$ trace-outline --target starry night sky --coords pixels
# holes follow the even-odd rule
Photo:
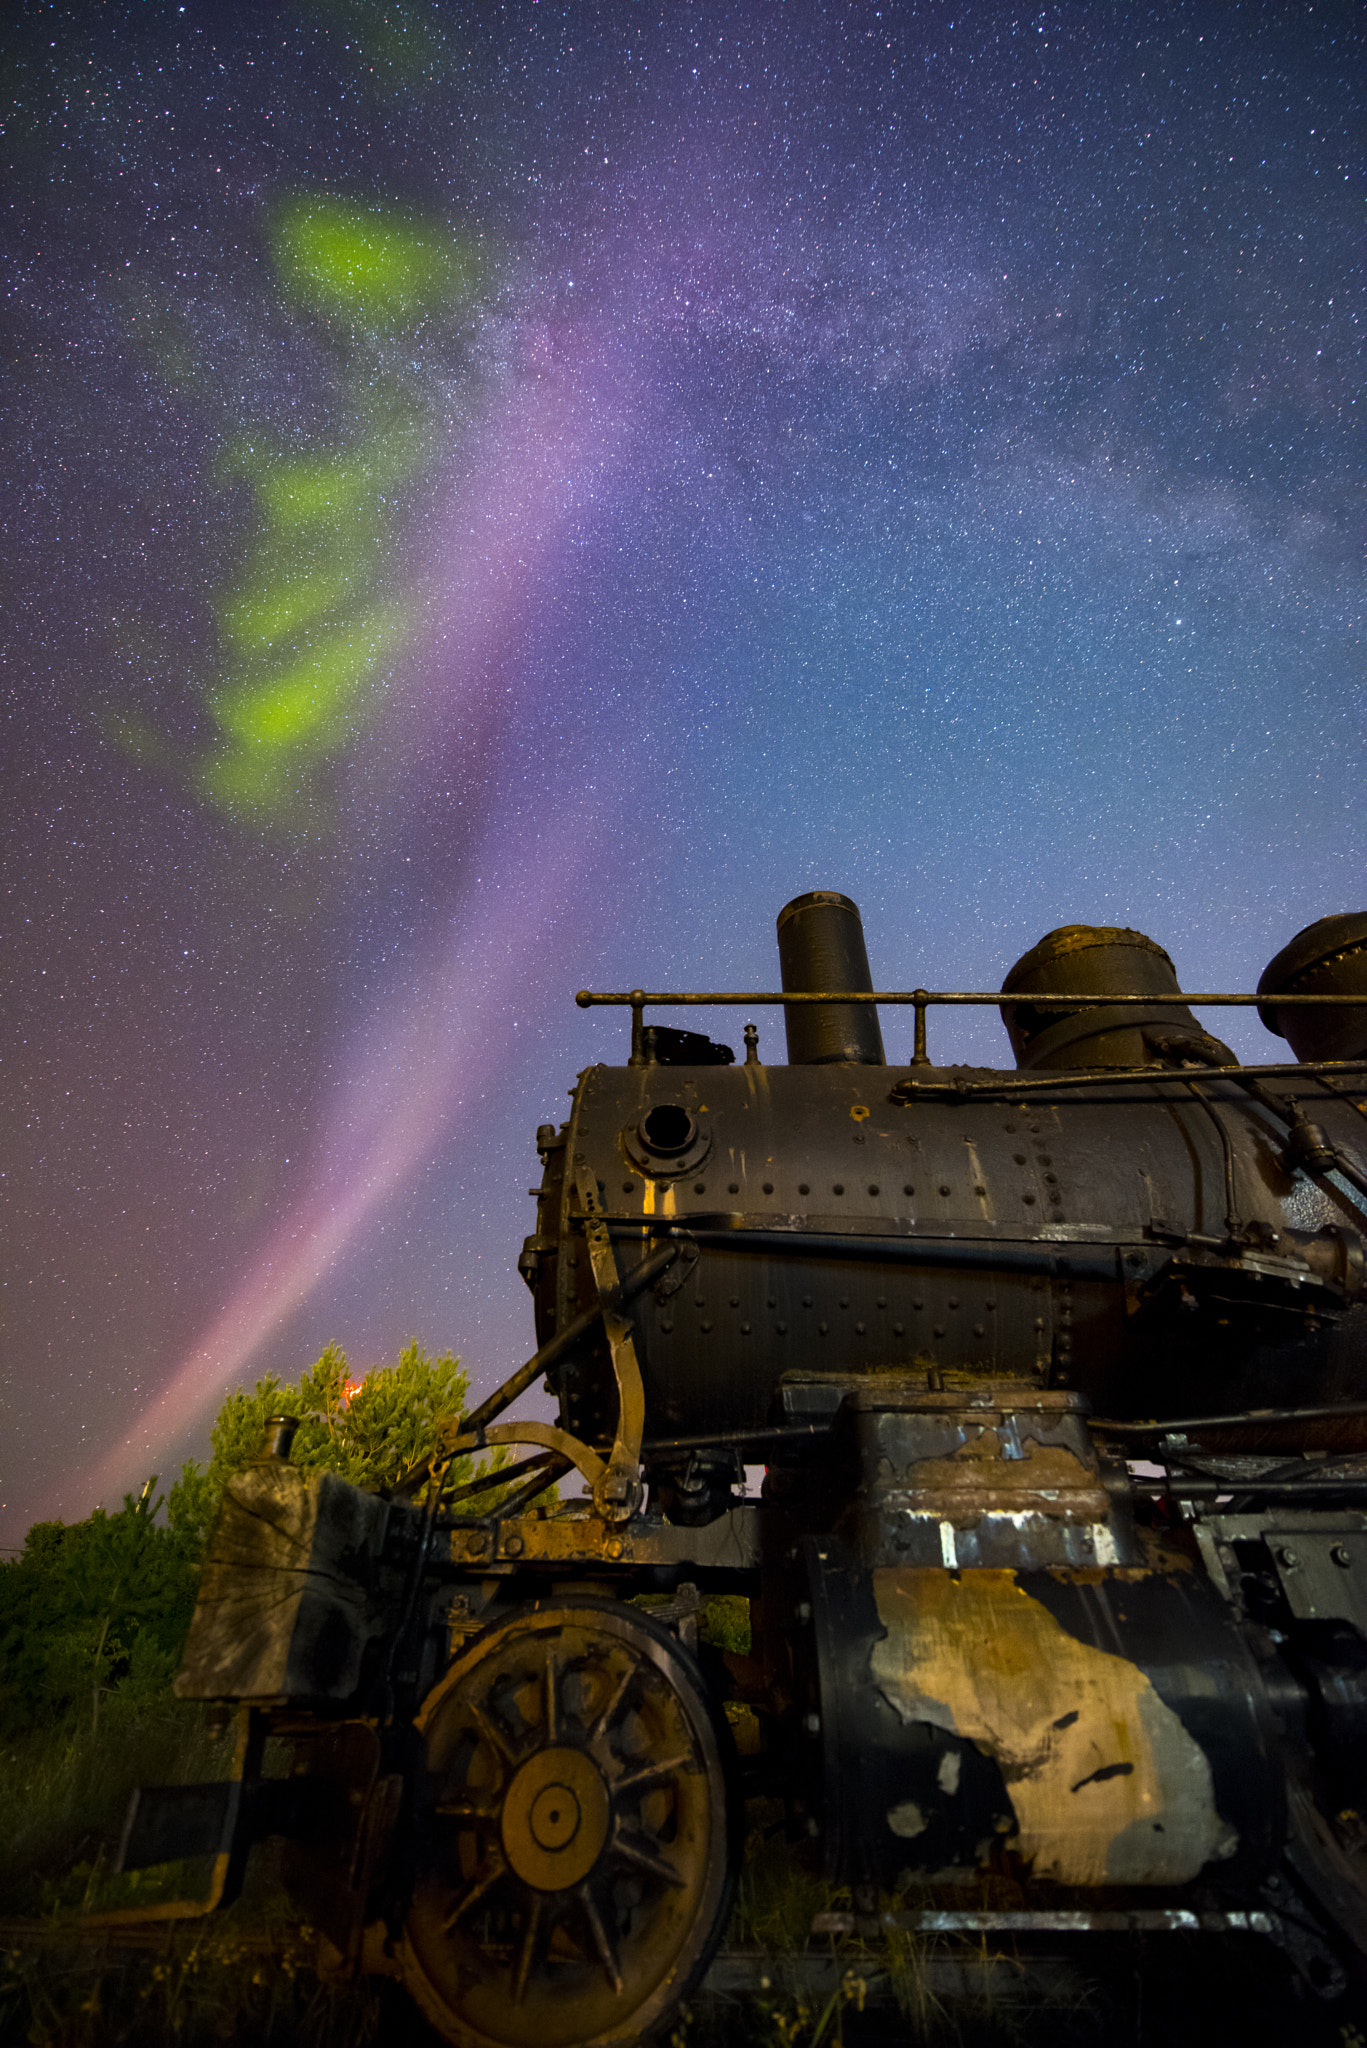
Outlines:
[[[417,1335],[490,1386],[534,1348],[529,1298],[516,1274],[541,1121],[561,1119],[576,1070],[626,1053],[623,1017],[574,1009],[578,986],[774,986],[774,914],[801,889],[838,887],[861,903],[878,986],[988,987],[1050,927],[1073,920],[1137,925],[1169,948],[1187,987],[1245,987],[1302,924],[1363,902],[1359,167],[1353,141],[1367,42],[1357,6],[857,4],[423,4],[423,0],[28,2],[5,20],[4,900],[3,1542],[41,1515],[74,1516],[198,1452],[226,1388],[307,1365],[331,1337],[365,1368]],[[933,1021],[933,1053],[1010,1064],[994,1013]],[[1218,1029],[1248,1056],[1278,1057],[1280,1042],[1226,1012]],[[886,1014],[890,1058],[907,1057],[910,1015]],[[762,1053],[783,1056],[773,1012],[759,1014]],[[710,1021],[739,1048],[737,1012]]]

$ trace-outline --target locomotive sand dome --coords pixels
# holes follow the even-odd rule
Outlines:
[[[441,1454],[385,1501],[292,1466],[285,1427],[227,1490],[177,1685],[183,1697],[235,1702],[240,1736],[233,1784],[143,1792],[128,1820],[124,1868],[196,1852],[215,1857],[208,1905],[232,1895],[254,1841],[283,1835],[289,1884],[335,1969],[396,1972],[442,2034],[464,2048],[626,2043],[662,2026],[704,1974],[727,1917],[745,1796],[776,1795],[822,1870],[857,1887],[944,1886],[897,1924],[979,1932],[1199,1928],[1278,1942],[1315,1992],[1336,1997],[1367,1965],[1367,1489],[1367,1062],[1361,919],[1324,920],[1280,954],[1258,995],[1184,995],[1167,954],[1140,933],[1070,925],[1035,946],[995,992],[874,991],[854,903],[818,890],[780,915],[780,992],[581,994],[631,1011],[630,1058],[580,1075],[567,1124],[541,1126],[537,1222],[518,1262],[534,1296],[538,1351],[498,1392],[444,1429]],[[1016,1072],[934,1065],[927,1017],[957,1004],[999,1005],[1020,1061]],[[649,1013],[712,1005],[785,1006],[789,1061],[769,1065],[748,1022],[744,1055]],[[1307,1060],[1243,1066],[1192,1009],[1257,1003]],[[700,1654],[696,1611],[714,1591],[749,1597],[752,1654]],[[448,1485],[448,1459],[499,1444],[522,1447],[498,1480]],[[559,1400],[557,1423],[500,1419],[541,1378]],[[887,1063],[878,1012],[912,1011],[912,1058]],[[736,1759],[724,1714],[735,1700],[754,1710],[759,1754]],[[549,1480],[578,1474],[584,1495],[546,1513],[533,1504]],[[996,1912],[983,1876],[1014,1877],[1025,1904]],[[745,1463],[768,1467],[760,1500],[737,1492]]]

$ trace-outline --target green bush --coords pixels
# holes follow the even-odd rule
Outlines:
[[[291,1455],[294,1463],[305,1469],[327,1469],[355,1485],[375,1490],[388,1488],[433,1451],[437,1422],[462,1412],[468,1393],[468,1376],[449,1353],[433,1360],[415,1343],[410,1344],[394,1367],[380,1367],[354,1380],[342,1349],[332,1343],[294,1386],[269,1373],[250,1391],[238,1390],[226,1397],[212,1431],[212,1457],[206,1474],[187,1466],[185,1513],[192,1512],[190,1497],[212,1514],[227,1478],[257,1455],[266,1419],[275,1414],[293,1414],[301,1419]]]
[[[413,1342],[393,1367],[378,1367],[354,1380],[342,1349],[331,1344],[295,1384],[268,1373],[250,1389],[229,1393],[213,1426],[208,1466],[190,1460],[163,1499],[153,1478],[115,1513],[100,1508],[80,1523],[44,1522],[30,1529],[21,1556],[0,1566],[0,1740],[87,1716],[93,1731],[114,1688],[131,1704],[165,1698],[190,1619],[207,1542],[227,1480],[257,1455],[267,1417],[288,1412],[301,1418],[292,1456],[303,1469],[332,1471],[354,1484],[375,1490],[387,1488],[433,1451],[437,1422],[463,1410],[469,1378],[449,1353],[434,1360]]]
[[[101,1508],[78,1524],[43,1523],[31,1529],[20,1557],[0,1567],[0,1736],[12,1736],[80,1710],[97,1723],[101,1699],[115,1683],[148,1698],[166,1690],[193,1608],[202,1552],[200,1525],[186,1522],[173,1499],[165,1525],[154,1519],[159,1506],[152,1479],[139,1499],[127,1495],[120,1511],[111,1514]]]

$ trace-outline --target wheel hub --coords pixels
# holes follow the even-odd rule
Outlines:
[[[504,1801],[500,1825],[504,1851],[517,1876],[539,1891],[561,1891],[579,1884],[594,1867],[607,1841],[611,1819],[611,1800],[604,1778],[592,1759],[581,1750],[557,1745],[533,1755],[515,1772]]]

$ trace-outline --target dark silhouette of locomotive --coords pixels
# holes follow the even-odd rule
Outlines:
[[[446,1430],[440,1455],[387,1501],[290,1464],[288,1418],[228,1490],[177,1686],[184,1696],[239,1705],[233,1782],[140,1794],[125,1837],[126,1868],[195,1849],[216,1858],[205,1909],[234,1893],[253,1842],[282,1837],[285,1876],[336,1967],[398,1974],[440,2032],[473,2048],[631,2041],[663,2024],[702,1976],[726,1918],[745,1794],[783,1796],[792,1830],[867,1917],[883,1893],[933,1885],[937,1928],[1223,1928],[1276,1941],[1315,1990],[1333,1996],[1367,1966],[1367,1026],[1367,914],[1323,918],[1276,956],[1253,999],[1295,1058],[1247,1067],[1197,1023],[1166,953],[1138,932],[1074,926],[1049,934],[991,996],[873,993],[856,906],[816,891],[782,911],[780,996],[581,995],[631,1008],[631,1058],[581,1074],[566,1125],[541,1127],[538,1221],[519,1262],[534,1295],[539,1351],[498,1393]],[[767,1064],[748,1024],[745,1055],[647,1018],[660,1005],[785,999],[788,1062]],[[931,1064],[926,1012],[944,1002],[998,1002],[1018,1061],[1014,1072]],[[698,1605],[720,1591],[750,1598],[750,1653],[698,1649]],[[448,1460],[504,1444],[522,1447],[497,1480],[449,1481]],[[913,1060],[886,1064],[878,1005],[914,1009]],[[497,1419],[541,1377],[559,1402],[557,1423]],[[551,1510],[535,1504],[550,1479],[578,1472],[585,1494]],[[737,1490],[763,1464],[760,1498]]]

